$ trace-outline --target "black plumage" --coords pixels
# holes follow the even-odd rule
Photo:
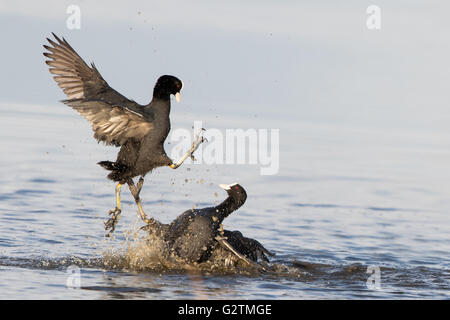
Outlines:
[[[67,97],[63,102],[77,111],[91,123],[94,132],[94,136],[99,142],[120,147],[116,161],[104,161],[98,162],[102,167],[110,171],[108,178],[118,183],[116,190],[117,207],[109,212],[113,216],[106,224],[106,228],[112,232],[117,224],[118,216],[121,212],[120,197],[120,188],[122,184],[127,183],[138,205],[141,216],[145,222],[146,216],[141,207],[139,195],[145,174],[158,167],[165,166],[176,168],[182,163],[174,164],[164,150],[164,142],[170,130],[170,95],[175,95],[178,102],[183,85],[182,81],[173,76],[167,75],[161,76],[157,81],[153,91],[153,98],[149,104],[141,105],[127,98],[109,86],[103,78],[93,63],[89,67],[64,38],[60,39],[54,34],[56,41],[47,39],[51,46],[43,45],[47,51],[43,55],[50,59],[45,62],[57,83],[63,90]],[[142,176],[136,188],[132,179],[137,176]],[[196,150],[194,144],[190,151],[190,156]]]
[[[244,256],[255,262],[259,260],[269,262],[267,255],[271,256],[274,254],[269,251],[258,241],[254,239],[245,237],[240,231],[234,230],[236,231],[223,230],[223,236],[226,241],[238,252]]]
[[[217,248],[225,246],[225,249],[230,250],[240,258],[246,260],[255,262],[259,260],[268,261],[267,255],[273,255],[256,240],[244,237],[240,231],[233,231],[223,230],[222,223],[225,218],[230,214],[241,207],[246,201],[247,195],[243,187],[238,184],[232,185],[220,185],[227,191],[228,196],[223,202],[216,206],[198,209],[191,209],[186,211],[177,217],[174,221],[169,224],[163,224],[156,220],[152,219],[152,223],[144,228],[151,233],[156,233],[165,240],[172,253],[181,258],[189,262],[203,262],[209,259],[209,258]]]

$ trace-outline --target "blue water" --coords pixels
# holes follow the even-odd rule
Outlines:
[[[238,182],[247,189],[248,199],[244,206],[224,221],[225,228],[238,230],[258,241],[277,254],[271,261],[279,272],[264,274],[221,274],[143,270],[121,265],[134,232],[141,226],[134,203],[127,189],[123,193],[124,213],[113,239],[105,239],[103,223],[107,218],[107,211],[114,206],[114,184],[105,179],[106,172],[95,162],[114,159],[117,149],[95,143],[87,122],[63,104],[44,105],[0,104],[0,119],[2,150],[0,165],[2,179],[0,193],[0,298],[86,299],[133,298],[158,299],[205,298],[258,299],[450,298],[450,237],[449,211],[450,151],[447,135],[439,133],[301,122],[295,119],[257,118],[259,128],[280,128],[280,172],[272,176],[259,175],[259,165],[226,165],[186,164],[176,170],[161,168],[147,176],[141,195],[147,214],[167,223],[187,209],[214,204],[226,196],[217,184]],[[253,120],[231,115],[186,114],[180,109],[173,109],[171,127],[190,129],[194,120],[203,120],[205,128],[247,128],[255,124]],[[81,286],[75,289],[67,286],[68,266],[79,267]],[[367,285],[369,265],[380,269],[379,288],[374,288]]]
[[[133,1],[108,3],[107,13],[103,2],[70,1],[81,8],[81,29],[67,29],[67,3],[44,0],[24,5],[17,2],[0,5],[0,35],[8,50],[2,50],[0,62],[0,299],[98,299],[119,298],[170,299],[352,299],[356,298],[399,299],[448,299],[450,295],[450,169],[450,117],[449,106],[450,60],[448,3],[380,0],[381,30],[367,29],[367,5],[358,0],[309,2],[301,1],[194,2],[170,1]],[[53,80],[44,61],[42,45],[52,32],[65,37],[87,62],[94,61],[106,81],[116,90],[142,104],[148,103],[157,76],[172,73],[185,83],[181,103],[172,105],[172,133],[181,128],[191,132],[195,120],[208,130],[247,129],[279,130],[279,172],[269,176],[261,175],[261,165],[188,163],[176,170],[162,167],[147,175],[141,195],[146,213],[166,224],[189,208],[209,206],[223,200],[225,193],[218,184],[239,182],[249,194],[244,206],[225,220],[224,227],[256,239],[277,255],[270,261],[270,272],[208,272],[203,269],[152,268],[158,260],[158,246],[143,246],[136,206],[127,188],[123,187],[123,214],[113,239],[106,239],[103,223],[115,204],[114,187],[97,161],[114,160],[118,149],[95,143],[90,125],[70,108],[56,101],[66,98]],[[178,144],[168,141],[166,148],[169,152]]]

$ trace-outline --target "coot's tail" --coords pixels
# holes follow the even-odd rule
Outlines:
[[[124,174],[127,170],[129,168],[125,165],[116,162],[106,161],[102,161],[98,162],[98,164],[107,170],[111,171],[111,172],[107,177],[112,180],[114,181],[118,181],[119,182],[124,180]]]

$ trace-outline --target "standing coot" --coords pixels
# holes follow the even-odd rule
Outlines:
[[[49,58],[46,62],[58,85],[62,88],[68,99],[63,102],[77,111],[92,124],[95,139],[109,145],[121,147],[115,162],[109,161],[102,161],[97,164],[112,172],[107,177],[118,183],[116,187],[116,207],[108,213],[113,215],[105,224],[105,230],[110,229],[108,236],[115,230],[121,210],[120,191],[122,184],[127,183],[139,209],[140,216],[147,224],[149,220],[143,210],[139,196],[145,174],[160,166],[169,166],[174,169],[180,166],[184,160],[191,155],[203,141],[202,137],[198,136],[187,153],[176,164],[167,156],[163,144],[170,130],[170,95],[174,95],[179,103],[183,82],[174,76],[163,75],[157,81],[153,91],[153,98],[149,104],[144,106],[126,98],[108,85],[93,63],[89,67],[64,38],[62,40],[53,34],[57,42],[47,39],[52,46],[43,45],[49,51],[43,54]],[[136,186],[132,179],[137,176],[141,176]]]

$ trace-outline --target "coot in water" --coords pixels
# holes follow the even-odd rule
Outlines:
[[[112,172],[107,177],[118,183],[116,187],[116,207],[108,213],[113,216],[105,223],[105,230],[110,229],[108,236],[115,230],[121,210],[120,194],[121,186],[127,183],[138,207],[140,216],[147,224],[149,220],[143,210],[139,196],[145,174],[158,167],[168,166],[174,169],[178,168],[187,157],[191,156],[203,140],[202,136],[197,136],[189,151],[175,164],[167,155],[163,146],[165,140],[170,130],[170,95],[174,95],[179,103],[183,82],[174,76],[163,75],[157,81],[153,91],[153,98],[148,105],[141,105],[127,98],[109,86],[103,78],[93,63],[89,67],[63,37],[62,40],[53,34],[57,42],[47,38],[51,46],[43,45],[48,51],[43,54],[50,59],[45,62],[57,83],[68,97],[63,102],[77,111],[91,123],[96,139],[106,144],[121,147],[115,162],[109,161],[102,161],[97,164]],[[136,186],[132,179],[137,176],[141,176]]]
[[[224,230],[222,226],[223,220],[230,214],[242,206],[246,200],[247,195],[243,187],[238,184],[230,185],[219,185],[228,192],[228,197],[223,202],[216,206],[199,209],[191,209],[184,212],[169,224],[164,224],[152,218],[149,224],[143,228],[148,232],[156,234],[166,241],[172,253],[181,258],[189,262],[206,262],[216,249],[220,247],[232,252],[236,256],[240,259],[261,269],[262,266],[256,263],[259,260],[269,261],[266,255],[274,255],[266,249],[257,241],[253,239],[244,237],[241,232]]]

